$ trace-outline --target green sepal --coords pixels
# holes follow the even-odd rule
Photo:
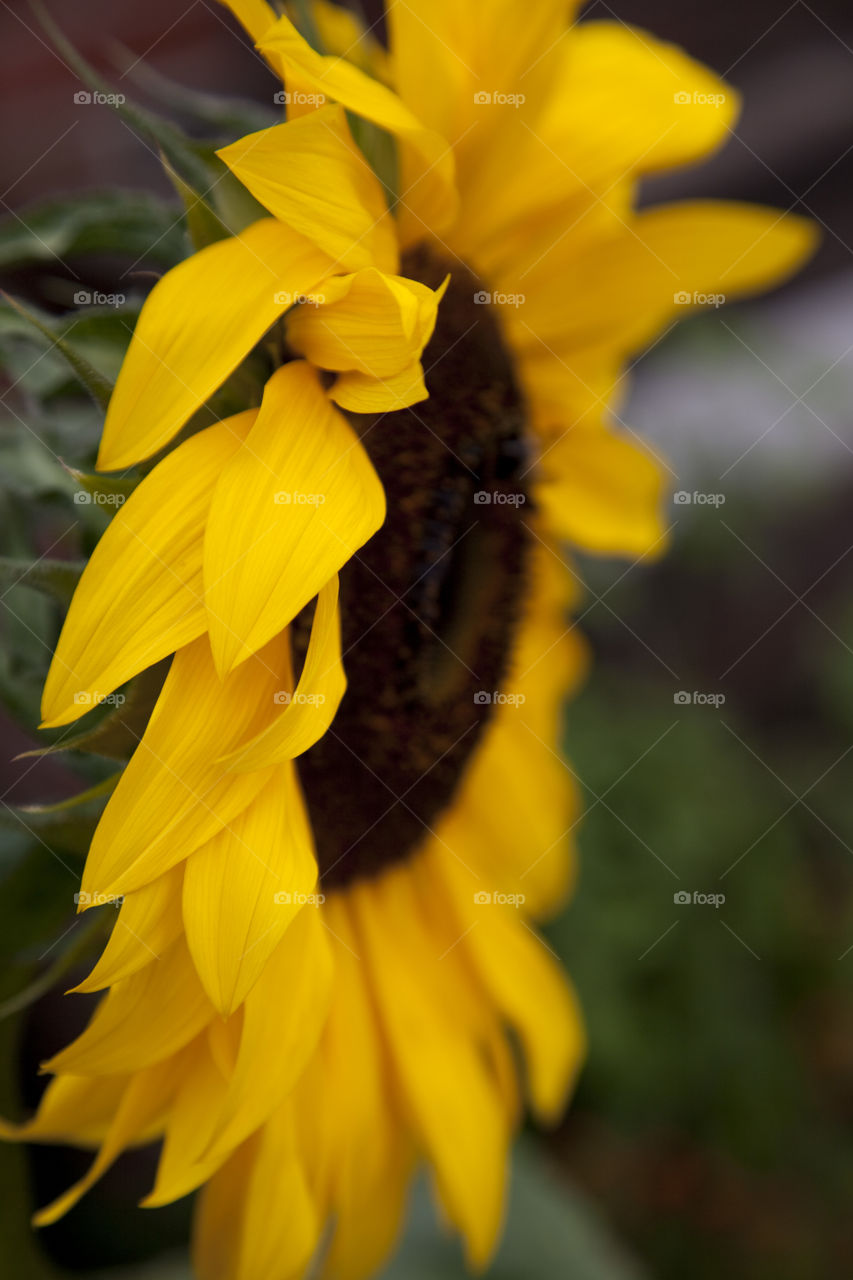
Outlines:
[[[83,494],[93,499],[98,506],[119,508],[138,485],[140,477],[136,476],[108,476],[95,473],[86,472],[62,463],[63,468],[79,487]],[[81,495],[75,495],[75,501],[80,501]]]
[[[139,675],[128,685],[124,703],[112,707],[96,726],[70,736],[63,736],[50,745],[21,753],[18,759],[56,755],[70,751],[92,753],[109,759],[127,762],[142,737],[166,675],[171,659],[165,659]]]
[[[161,150],[160,155],[164,170],[184,205],[187,231],[194,250],[198,250],[227,237],[231,234],[229,226],[211,204],[181,177],[169,160],[165,153]]]

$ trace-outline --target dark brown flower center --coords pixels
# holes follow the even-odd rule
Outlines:
[[[404,411],[352,419],[385,487],[388,505],[387,522],[341,573],[342,640],[348,688],[331,729],[298,763],[315,836],[323,886],[330,889],[378,871],[414,851],[450,802],[493,708],[492,697],[505,680],[523,597],[527,563],[525,459],[522,403],[491,305],[474,301],[481,290],[476,278],[454,266],[435,332],[423,359],[430,399]],[[445,266],[421,251],[404,264],[403,273],[435,287],[446,273]],[[297,648],[305,644],[304,621]]]

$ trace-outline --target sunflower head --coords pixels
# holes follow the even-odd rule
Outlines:
[[[723,291],[729,299],[779,280],[802,260],[814,238],[804,222],[756,207],[701,202],[637,209],[637,185],[645,173],[700,159],[725,139],[736,114],[734,95],[681,53],[617,22],[581,22],[565,0],[417,0],[389,7],[387,50],[333,4],[298,5],[303,29],[259,0],[228,3],[276,77],[286,118],[219,148],[217,172],[230,201],[190,190],[191,210],[205,212],[205,244],[156,282],[143,308],[108,405],[97,465],[139,481],[100,539],[74,595],[44,690],[44,726],[61,728],[117,689],[155,674],[149,719],[97,825],[84,870],[80,904],[122,899],[113,934],[81,990],[107,991],[86,1031],[46,1065],[55,1077],[25,1137],[98,1142],[90,1174],[39,1216],[48,1222],[69,1206],[128,1144],[158,1134],[164,1143],[149,1204],[163,1204],[203,1185],[195,1242],[199,1280],[285,1280],[307,1271],[344,1280],[371,1275],[393,1246],[411,1172],[423,1163],[474,1267],[488,1262],[501,1224],[508,1147],[526,1101],[543,1123],[558,1118],[580,1066],[584,1037],[572,990],[534,929],[571,888],[577,800],[560,752],[561,702],[584,671],[585,653],[569,614],[577,595],[572,549],[641,557],[661,549],[661,465],[618,418],[626,361],[695,301]],[[215,410],[224,387],[238,401],[226,415]]]

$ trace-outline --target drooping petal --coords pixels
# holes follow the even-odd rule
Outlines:
[[[494,1004],[518,1034],[525,1052],[532,1103],[542,1121],[555,1122],[576,1077],[585,1049],[585,1036],[577,999],[555,961],[514,906],[500,902],[493,893],[478,893],[479,881],[451,854],[436,843],[431,846],[426,874],[448,887],[447,911],[454,913],[467,950]]]
[[[338,377],[329,392],[329,397],[342,408],[351,412],[366,414],[394,412],[425,400],[429,394],[425,384],[423,371],[420,361],[416,360],[391,378],[379,380],[359,372],[345,372]]]
[[[502,1214],[508,1133],[507,1116],[471,1035],[454,1024],[453,1010],[462,993],[453,980],[454,970],[424,928],[409,877],[387,873],[376,881],[359,883],[350,893],[361,952],[369,964],[372,984],[401,1094],[418,1138],[435,1171],[437,1187],[447,1215],[464,1236],[469,1265],[483,1268],[493,1249]]]
[[[245,1217],[240,1240],[239,1261],[234,1280],[294,1280],[303,1275],[318,1242],[322,1224],[296,1145],[293,1108],[288,1105],[280,1108],[265,1125],[258,1143],[245,1204]]]
[[[247,809],[188,859],[184,880],[183,913],[188,945],[200,977],[213,1004],[226,1017],[241,1004],[286,931],[314,889],[318,877],[312,835],[294,765],[290,760],[278,766],[267,784]]]
[[[263,731],[222,762],[243,773],[294,759],[321,738],[333,720],[347,685],[341,654],[341,633],[338,603],[339,581],[336,574],[319,593],[303,668],[294,692],[280,691],[278,695],[286,708]]]
[[[78,993],[94,992],[112,986],[135,973],[153,961],[159,960],[164,952],[178,936],[182,927],[181,903],[183,866],[179,865],[124,898],[107,945],[91,973],[72,990]]]
[[[290,122],[248,135],[216,153],[250,192],[281,222],[319,247],[341,271],[355,271],[372,266],[394,272],[398,259],[394,223],[379,182],[352,139],[343,108],[330,104]]]
[[[286,76],[292,74],[301,85],[306,85],[389,132],[401,141],[400,235],[403,243],[422,236],[427,231],[440,232],[452,218],[456,207],[453,155],[445,140],[424,125],[393,92],[342,58],[322,56],[313,50],[287,18],[282,16],[274,28],[266,33],[258,46],[266,56],[273,55],[282,58]]]
[[[245,439],[258,411],[248,410],[192,436],[155,467],[117,512],[100,539],[75,591],[43,692],[43,727],[57,727],[78,717],[133,676],[195,639],[207,627],[202,578],[203,534],[213,492],[223,467]]]
[[[109,404],[98,461],[100,470],[124,469],[153,454],[169,442],[190,417],[221,384],[295,298],[307,294],[332,267],[332,261],[315,244],[271,217],[249,225],[240,235],[211,244],[173,268],[155,285],[143,308]]]
[[[216,759],[219,752],[225,755],[261,731],[276,713],[275,692],[289,684],[290,659],[285,637],[278,637],[223,682],[215,671],[206,635],[177,653],[143,738],[125,770],[97,826],[83,875],[82,890],[91,895],[131,892],[168,871],[237,817],[254,799],[271,774],[266,770],[237,775]]]
[[[223,1156],[254,1132],[290,1093],[314,1053],[326,1017],[333,976],[332,953],[317,906],[309,903],[293,920],[246,999],[242,1033],[237,1061],[209,1154]]]
[[[176,1086],[177,1076],[174,1062],[160,1062],[131,1076],[100,1150],[85,1176],[51,1203],[34,1215],[34,1226],[46,1226],[52,1224],[65,1214],[106,1171],[126,1148],[148,1134],[149,1129],[162,1115],[165,1107]],[[90,1082],[90,1090],[98,1087]]]
[[[206,534],[204,572],[211,644],[218,670],[228,672],[282,630],[381,525],[385,512],[384,491],[369,459],[352,428],[325,397],[317,373],[301,361],[281,367],[268,382],[258,419],[245,444],[224,469],[213,499]]]
[[[180,1050],[202,1030],[215,1013],[203,990],[183,939],[179,937],[167,950],[157,964],[150,965],[111,988],[99,1005],[86,1030],[71,1044],[43,1066],[53,1073],[99,1076],[135,1072],[159,1062]]]
[[[287,324],[288,344],[320,368],[339,372],[353,370],[377,379],[392,378],[419,359],[434,330],[438,305],[448,282],[435,292],[416,281],[386,274],[369,267],[353,275],[338,277],[321,286],[319,293],[325,295],[322,305],[299,306],[289,315]]]

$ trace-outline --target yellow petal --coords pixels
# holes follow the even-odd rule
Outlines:
[[[327,1012],[333,974],[331,949],[321,921],[322,909],[310,904],[299,912],[279,943],[245,1001],[243,1029],[237,1063],[219,1121],[218,1132],[208,1154],[223,1156],[252,1133],[290,1093],[313,1055]]]
[[[338,377],[329,392],[329,397],[347,411],[364,414],[394,412],[427,399],[429,394],[425,384],[421,362],[417,359],[393,377],[379,380],[359,372],[345,372]]]
[[[380,184],[353,141],[342,107],[328,104],[300,118],[249,135],[216,152],[239,180],[278,220],[319,247],[341,271],[356,271],[374,264],[392,272],[397,264],[396,234],[393,221]]]
[[[214,489],[223,467],[241,445],[258,413],[250,409],[191,437],[155,467],[117,512],[101,538],[77,586],[46,682],[42,701],[43,727],[56,727],[78,717],[133,676],[196,638],[207,628],[202,579],[203,533]]]
[[[289,314],[287,325],[288,344],[296,351],[321,368],[334,371],[354,370],[377,379],[391,378],[419,359],[434,330],[438,304],[446,288],[447,281],[437,292],[404,277],[387,275],[371,267],[349,276],[340,277],[319,288],[318,295],[326,300],[320,305],[302,305]]]
[[[178,936],[182,927],[181,902],[183,866],[178,866],[125,897],[106,947],[89,976],[72,989],[77,993],[93,992],[114,985],[160,957]]]
[[[164,1138],[154,1187],[142,1202],[142,1207],[156,1207],[167,1204],[188,1194],[216,1170],[220,1162],[212,1163],[202,1155],[227,1089],[227,1083],[218,1068],[210,1050],[208,1038],[201,1035],[186,1052],[179,1077],[175,1080],[176,1092],[166,1121]]]
[[[527,1062],[531,1100],[541,1120],[551,1123],[556,1120],[577,1074],[585,1050],[585,1037],[577,1000],[564,974],[516,908],[496,901],[493,893],[486,902],[478,902],[480,883],[455,857],[436,843],[432,846],[429,868],[436,881],[443,881],[450,891],[448,909],[456,915],[459,931],[465,939],[465,947],[492,1000],[520,1038]]]
[[[243,813],[188,859],[184,881],[183,913],[188,945],[200,977],[213,1004],[226,1017],[241,1004],[285,932],[316,887],[317,871],[311,831],[294,764],[289,760],[277,767],[270,781]]]
[[[145,733],[114,791],[95,832],[83,876],[82,889],[91,895],[131,892],[168,871],[237,817],[253,800],[270,775],[266,770],[243,775],[231,772],[217,758],[220,753],[227,754],[262,730],[277,711],[274,695],[286,682],[290,666],[285,638],[278,638],[223,682],[215,672],[206,635],[177,653]]]
[[[537,487],[537,500],[550,533],[596,553],[639,556],[663,551],[664,541],[660,513],[664,481],[661,468],[640,445],[607,431],[569,430],[546,454],[542,462],[543,480]]]
[[[388,7],[393,75],[402,97],[418,118],[455,144],[459,152],[486,151],[518,107],[534,108],[544,68],[579,6],[576,0],[539,0],[533,5],[521,0],[408,0]],[[459,163],[460,184],[465,182],[468,165]]]
[[[40,1101],[37,1113],[30,1120],[17,1124],[11,1124],[0,1118],[0,1138],[10,1141],[45,1142],[72,1142],[78,1145],[97,1146],[104,1140],[127,1087],[129,1076],[123,1075],[114,1077],[101,1077],[96,1080],[87,1077],[61,1076],[50,1081]]]
[[[100,1076],[134,1072],[158,1062],[181,1049],[206,1025],[215,1013],[201,986],[183,939],[179,937],[155,964],[150,965],[113,987],[99,1005],[88,1027],[75,1041],[43,1066],[53,1073]]]
[[[303,1275],[318,1242],[322,1223],[295,1144],[293,1111],[290,1107],[282,1107],[264,1127],[256,1152],[245,1204],[245,1217],[240,1239],[239,1262],[234,1280],[295,1280]]]
[[[426,932],[410,881],[405,872],[358,885],[351,893],[361,951],[369,964],[372,984],[404,1104],[435,1173],[439,1193],[447,1215],[464,1236],[469,1266],[482,1269],[491,1254],[501,1221],[508,1137],[506,1117],[496,1090],[479,1055],[475,1039],[458,1030],[451,1019],[456,993],[447,960]]]
[[[313,50],[284,15],[257,45],[263,53],[280,57],[288,75],[388,131],[401,141],[400,233],[403,243],[422,237],[426,231],[440,232],[453,217],[456,207],[453,158],[451,150],[440,136],[426,128],[393,92],[343,59],[321,56]]]
[[[319,593],[307,652],[298,683],[292,694],[282,690],[277,695],[286,709],[261,732],[224,761],[233,769],[245,772],[294,759],[321,738],[333,720],[346,687],[346,682],[341,655],[341,635],[338,602],[339,582],[336,574]]]
[[[87,1190],[103,1175],[125,1148],[139,1140],[162,1114],[176,1083],[176,1077],[172,1063],[159,1063],[153,1067],[136,1073],[131,1077],[97,1157],[84,1177],[57,1199],[34,1215],[34,1226],[46,1226],[52,1224],[72,1208]]]
[[[109,404],[98,461],[100,470],[124,469],[160,450],[228,376],[296,297],[307,294],[331,268],[331,260],[310,241],[273,219],[261,219],[236,236],[208,246],[173,268],[155,285],[143,308]]]
[[[315,371],[300,361],[281,367],[268,382],[258,418],[243,447],[224,469],[215,493],[206,532],[204,571],[211,644],[218,670],[227,673],[284,628],[381,525],[386,510],[382,486],[365,451],[350,425],[328,402]]]

